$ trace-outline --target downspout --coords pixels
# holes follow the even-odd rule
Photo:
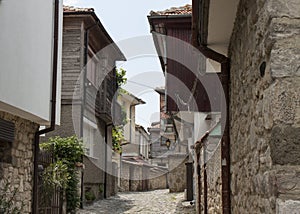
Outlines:
[[[173,126],[175,133],[176,138],[178,142],[179,150],[180,148],[180,142],[181,142],[179,134],[176,126],[175,121],[174,115],[170,112],[168,112],[168,114],[171,118]]]
[[[129,111],[130,125],[129,123],[130,127],[130,133],[128,134],[130,134],[129,138],[129,142],[132,143],[131,140],[132,142],[132,109],[135,105],[136,104],[131,104],[129,110]]]
[[[206,43],[207,35],[205,32],[207,25],[204,21],[208,22],[208,15],[209,1],[203,0],[192,0],[193,7],[192,28],[192,42],[193,46],[197,48],[204,56],[217,62],[221,64],[221,80],[225,96],[225,103],[221,103],[221,118],[226,118],[226,123],[221,125],[224,126],[224,132],[222,137],[221,150],[222,170],[221,168],[222,180],[222,209],[224,214],[229,214],[231,213],[230,172],[230,150],[229,115],[229,107],[225,104],[229,105],[229,98],[230,64],[230,59],[227,57],[207,47]],[[197,25],[201,19],[200,15],[207,18],[203,18],[202,22],[202,26]],[[202,14],[199,12],[200,8],[202,8]],[[199,35],[199,32],[202,32],[202,35]]]
[[[107,147],[108,139],[107,141],[108,135],[107,133],[108,127],[113,125],[113,123],[108,123],[110,124],[106,124],[105,127],[105,168],[104,172],[105,170],[104,174],[105,172],[104,177],[104,198],[107,198],[107,194],[106,196],[107,192]]]
[[[34,144],[34,166],[33,193],[32,210],[33,214],[37,214],[38,212],[38,161],[39,151],[40,135],[45,134],[54,130],[55,130],[56,108],[57,81],[57,77],[58,69],[57,71],[58,61],[58,51],[59,17],[59,0],[55,0],[54,5],[54,34],[53,53],[53,57],[52,78],[52,82],[51,103],[51,110],[50,127],[40,130],[35,133]]]
[[[87,70],[88,52],[88,45],[89,39],[88,41],[89,33],[89,29],[87,29],[84,34],[84,63],[83,61],[85,68],[84,66],[83,75],[83,90],[81,108],[80,127],[80,137],[83,138],[83,131],[84,111],[86,99],[86,84]],[[83,207],[83,201],[84,183],[84,172],[82,169],[81,178],[81,184],[80,205],[81,210]],[[82,155],[81,160],[83,164],[83,159],[84,155]]]
[[[202,186],[201,181],[201,167],[199,162],[200,158],[200,150],[198,154],[197,150],[196,149],[197,165],[197,174],[198,190],[198,203],[197,201],[199,208],[201,214],[201,196],[202,188],[201,184]]]
[[[81,109],[80,126],[80,137],[83,138],[83,130],[84,112],[86,101],[86,86],[87,72],[88,54],[89,35],[90,29],[99,24],[98,23],[98,22],[90,26],[85,30],[84,37],[84,55],[83,62],[84,66],[83,73],[83,78],[82,83],[83,85]],[[81,185],[80,204],[80,208],[83,208],[83,201],[84,183],[84,171],[82,171],[81,176]],[[83,162],[83,155],[82,157],[82,164]]]

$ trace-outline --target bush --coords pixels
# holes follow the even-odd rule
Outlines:
[[[80,204],[80,197],[78,194],[77,186],[79,182],[78,177],[78,173],[75,165],[79,163],[77,162],[82,162],[82,157],[84,154],[84,149],[82,140],[80,140],[75,136],[64,138],[58,137],[50,138],[49,141],[41,144],[41,149],[45,150],[52,153],[54,158],[55,162],[46,168],[45,172],[43,174],[43,179],[45,186],[53,189],[56,187],[60,187],[64,189],[66,193],[67,209],[67,213],[75,213],[76,208],[78,208]]]
[[[86,201],[89,201],[90,202],[95,200],[96,198],[95,194],[91,191],[86,191],[85,193],[85,197]]]

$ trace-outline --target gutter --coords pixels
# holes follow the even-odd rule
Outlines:
[[[33,189],[33,193],[32,210],[33,214],[37,214],[38,212],[38,163],[39,151],[40,135],[45,134],[54,130],[55,130],[56,109],[56,105],[57,81],[57,76],[58,70],[57,72],[58,58],[58,43],[59,21],[59,0],[55,0],[54,7],[54,34],[53,55],[53,61],[52,82],[51,103],[51,110],[50,127],[46,128],[47,129],[40,130],[35,133],[34,144],[34,168]]]

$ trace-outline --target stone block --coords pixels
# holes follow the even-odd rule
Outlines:
[[[289,200],[277,199],[276,202],[276,214],[299,214],[300,212],[300,201],[298,200]]]
[[[291,126],[276,126],[272,129],[271,134],[271,139],[270,143],[271,153],[271,157],[274,164],[278,164],[282,165],[287,164],[296,165],[300,165],[300,127],[296,128]]]
[[[285,124],[300,124],[300,111],[298,110],[300,107],[300,80],[299,76],[294,78],[286,78],[281,80],[277,80],[265,91],[264,96],[264,102],[266,107],[264,112],[267,116],[273,118],[273,122],[270,122],[270,126],[272,124],[284,123]]]
[[[265,2],[267,2],[267,9],[271,17],[282,17],[299,18],[300,16],[300,4],[299,0],[270,0]]]
[[[296,200],[300,200],[300,168],[298,167],[281,167],[281,169],[276,172],[276,181],[277,191],[280,197],[281,196],[287,198]]]
[[[291,38],[290,38],[279,40],[278,39],[275,43],[271,52],[271,65],[270,63],[271,71],[271,75],[273,78],[284,77],[289,77],[296,76],[300,77],[300,67],[298,62],[300,61],[300,36],[298,35]]]

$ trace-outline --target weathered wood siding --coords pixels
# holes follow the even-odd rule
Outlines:
[[[62,52],[63,50],[62,59],[62,95],[61,93],[62,100],[62,104],[68,104],[72,102],[75,87],[79,87],[80,85],[78,81],[80,74],[83,70],[83,57],[84,43],[84,39],[83,22],[76,22],[66,19],[64,20],[63,35],[63,47]],[[81,97],[77,96],[75,97],[78,99]]]

